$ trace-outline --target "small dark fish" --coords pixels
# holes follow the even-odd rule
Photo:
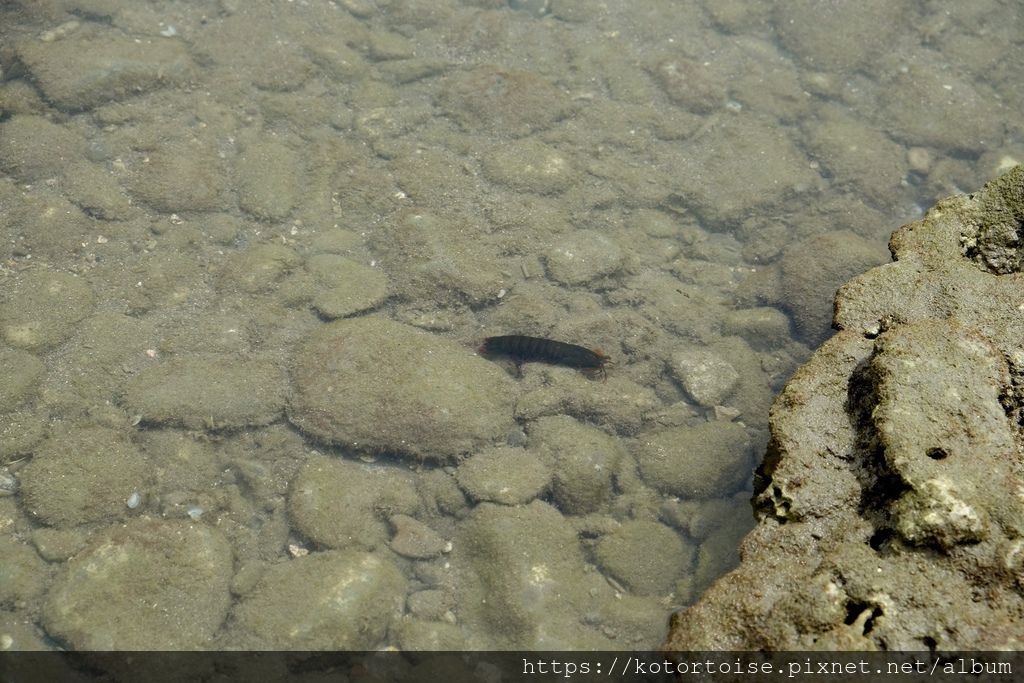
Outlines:
[[[590,349],[577,345],[544,338],[520,335],[486,337],[478,352],[487,355],[504,355],[515,361],[518,366],[525,362],[541,362],[578,368],[589,374],[599,372],[606,380],[606,365],[611,364],[611,359],[599,349]]]

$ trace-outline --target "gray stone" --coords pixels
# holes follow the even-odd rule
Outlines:
[[[251,294],[269,291],[279,284],[282,278],[301,263],[301,258],[290,248],[277,244],[255,244],[231,255],[221,274],[221,288],[239,291]]]
[[[487,153],[482,160],[482,166],[485,174],[491,181],[508,187],[514,190],[532,192],[540,194],[551,194],[563,192],[577,180],[577,175],[569,158],[558,150],[534,139],[530,138],[503,144]]]
[[[810,170],[807,159],[789,138],[778,128],[772,128],[753,119],[742,118],[734,120],[726,119],[704,136],[697,136],[688,143],[678,162],[676,177],[682,179],[677,191],[688,200],[696,211],[709,221],[716,223],[733,220],[759,206],[772,204],[810,189],[818,179],[817,174]]]
[[[383,302],[386,296],[388,279],[382,271],[344,257],[331,254],[320,254],[307,260],[306,268],[313,273],[318,286],[312,302],[313,306],[322,317],[329,319],[347,317],[377,306]]]
[[[152,151],[134,167],[127,183],[128,190],[134,198],[160,212],[168,213],[177,212],[210,211],[226,207],[227,174],[223,163],[218,157],[212,145],[182,140],[175,140]]]
[[[552,649],[574,649],[588,644],[593,647],[610,645],[610,640],[585,623],[583,615],[597,610],[602,603],[614,600],[611,589],[603,579],[583,572],[584,557],[574,528],[551,506],[538,500],[515,508],[484,503],[477,507],[463,525],[460,542],[452,552],[452,562],[460,576],[459,611],[465,624],[501,624],[501,629],[475,629],[475,638],[466,639],[468,645],[485,649],[535,648]]]
[[[558,241],[544,253],[545,264],[549,275],[556,281],[569,285],[581,285],[592,281],[602,276],[613,274],[622,267],[624,260],[623,252],[614,241],[598,232],[589,230],[581,230],[574,232]]]
[[[754,308],[744,308],[727,313],[722,320],[722,330],[727,334],[733,334],[739,336],[753,348],[761,351],[779,348],[791,342],[790,320],[783,312],[776,308],[770,307],[758,307]]]
[[[539,419],[530,426],[531,448],[535,448],[553,463],[552,491],[555,501],[566,514],[584,514],[597,511],[605,506],[614,495],[613,480],[624,454],[620,441],[591,426],[583,424],[568,416],[553,416]]]
[[[816,345],[826,338],[830,332],[833,312],[832,301],[835,290],[851,277],[888,260],[886,252],[877,245],[864,239],[849,231],[835,231],[814,236],[797,243],[787,249],[781,261],[781,273],[782,301],[793,317],[800,337],[808,344]]]
[[[542,77],[531,72],[486,65],[456,73],[449,78],[440,96],[441,105],[447,114],[466,128],[484,127],[504,133],[520,136],[549,127],[572,112],[572,106],[566,94]]]
[[[303,170],[300,156],[290,147],[281,142],[272,140],[255,140],[247,145],[236,162],[236,179],[239,204],[241,208],[261,220],[275,221],[284,219],[298,202],[302,185]]]
[[[0,604],[22,608],[28,601],[34,600],[42,593],[48,577],[47,566],[31,546],[20,543],[9,537],[2,537],[0,541],[0,575],[4,579],[0,584]]]
[[[400,212],[390,217],[373,233],[373,245],[385,265],[394,294],[409,301],[429,303],[431,309],[443,304],[459,305],[469,302],[496,301],[501,291],[510,287],[512,280],[503,272],[504,262],[492,243],[475,238],[476,227],[469,225],[464,217],[448,217],[439,212],[417,210]],[[432,174],[411,182],[429,182],[431,195],[437,193],[437,171],[432,169]]]
[[[811,0],[799,0],[775,6],[774,26],[783,45],[806,64],[820,70],[848,73],[888,52],[898,36],[898,27],[905,23],[904,15],[910,10],[910,3],[884,0],[870,0],[855,4],[841,3],[825,5]],[[840,35],[844,36],[842,40],[835,39]]]
[[[86,142],[69,127],[56,124],[41,116],[17,115],[0,125],[0,168],[27,182],[62,176],[68,164],[81,161],[84,157]]]
[[[600,540],[594,550],[595,557],[602,570],[614,577],[631,590],[643,595],[665,595],[671,592],[677,581],[694,561],[695,548],[670,528],[653,521],[633,520],[624,523],[617,529]]]
[[[391,549],[398,554],[411,559],[429,559],[439,556],[448,547],[446,541],[436,532],[424,523],[406,515],[394,515],[388,519],[394,531],[390,544]]]

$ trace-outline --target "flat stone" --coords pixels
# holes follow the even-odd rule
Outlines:
[[[75,324],[90,314],[95,304],[95,297],[91,288],[83,279],[64,272],[44,269],[35,269],[18,278],[9,289],[7,300],[0,304],[0,330],[5,341],[12,346],[30,350],[42,350],[52,348],[64,340],[74,329]]]
[[[501,445],[482,450],[461,462],[455,473],[459,486],[474,500],[487,501],[509,505],[524,504],[537,497],[548,487],[552,476],[551,466],[535,451]]]
[[[174,40],[143,38],[137,40],[104,31],[80,31],[56,41],[25,40],[18,45],[18,55],[47,99],[63,110],[73,112],[129,97],[167,85],[185,82],[193,72],[194,66],[182,42]]]
[[[631,590],[641,594],[656,595],[668,594],[692,563],[695,556],[695,548],[669,527],[654,521],[632,520],[623,524],[613,532],[603,537],[595,547],[594,554],[600,567],[620,581]]]
[[[181,521],[141,519],[99,531],[87,548],[64,565],[46,595],[42,616],[47,632],[77,650],[170,650],[215,648],[213,637],[227,615],[231,599],[229,589],[233,566],[231,545],[220,532],[208,526]]]
[[[569,285],[580,285],[617,271],[625,260],[621,249],[612,239],[595,231],[587,230],[579,230],[561,239],[544,252],[545,263],[549,275],[558,282]]]
[[[699,348],[681,349],[672,354],[670,368],[673,375],[680,383],[689,396],[700,405],[710,407],[721,405],[737,387],[740,377],[736,369],[726,360],[713,351]]]
[[[236,162],[236,179],[239,204],[242,209],[261,220],[280,220],[286,217],[299,200],[303,172],[300,157],[292,148],[277,140],[256,140],[247,145]]]
[[[401,616],[407,585],[406,580],[393,562],[383,555],[350,550],[315,553],[271,566],[237,608],[237,630],[244,649],[355,650],[373,650],[382,646],[389,629]]]
[[[145,492],[152,480],[152,468],[148,460],[122,432],[99,427],[81,427],[55,433],[38,446],[31,461],[20,471],[20,488],[25,508],[45,524],[64,527],[126,516],[131,512],[125,503],[134,492]]]
[[[314,275],[318,283],[317,292],[313,299],[313,306],[322,317],[329,319],[347,317],[377,306],[384,301],[387,293],[388,278],[380,269],[371,267],[344,257],[332,254],[320,254],[309,259],[306,266]]]
[[[413,476],[404,468],[359,462],[338,458],[317,456],[310,459],[294,479],[288,493],[288,511],[298,531],[319,546],[330,548],[353,547],[364,550],[375,550],[384,546],[389,538],[387,515],[413,515],[421,512],[422,504],[417,493]]]
[[[424,523],[406,515],[393,515],[389,521],[395,532],[390,543],[391,549],[400,555],[413,559],[429,559],[439,556],[444,550],[446,546],[445,540],[436,532]]]
[[[45,372],[45,368],[42,362],[35,356],[30,353],[16,349],[0,348],[0,375],[3,379],[4,386],[0,394],[0,413],[7,413],[32,396],[38,388],[39,383]]]
[[[387,451],[425,458],[448,460],[504,437],[513,424],[513,399],[509,378],[498,366],[480,358],[469,349],[411,327],[379,317],[371,316],[339,321],[321,327],[308,336],[297,353],[293,374],[294,392],[288,416],[303,432],[362,451]]]
[[[143,370],[128,381],[124,393],[124,405],[130,413],[139,415],[148,423],[181,425],[191,429],[218,429],[269,424],[282,416],[287,392],[287,377],[283,370],[268,360],[256,359],[243,360],[228,354],[200,354],[164,359]]]
[[[636,456],[641,476],[650,485],[668,494],[699,499],[720,497],[733,493],[753,475],[749,438],[743,426],[736,423],[718,421],[706,423],[693,427],[676,427],[639,435]]]

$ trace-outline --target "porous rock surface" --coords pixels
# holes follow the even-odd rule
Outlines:
[[[1024,243],[1024,166],[1017,166],[979,192],[940,201],[922,220],[902,227],[889,241],[894,262],[872,269],[848,283],[837,293],[834,324],[838,330],[791,379],[771,410],[771,440],[754,488],[758,525],[742,543],[742,565],[718,581],[697,604],[674,616],[667,649],[903,649],[1020,649],[1024,641],[1024,501],[1023,497],[1024,318],[1021,314]]]

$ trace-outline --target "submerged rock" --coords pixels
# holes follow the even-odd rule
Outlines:
[[[141,519],[98,532],[88,547],[64,566],[47,594],[43,610],[43,620],[48,633],[76,649],[103,650],[169,650],[209,648],[214,634],[226,617],[230,601],[229,584],[232,572],[232,553],[229,541],[216,529],[187,522]]]
[[[771,410],[771,441],[754,488],[758,525],[744,542],[741,567],[719,580],[696,605],[676,616],[666,647],[673,649],[886,649],[993,650],[1019,647],[1024,524],[1022,433],[1024,409],[1024,322],[1020,315],[1020,256],[1024,231],[1024,167],[1018,166],[977,193],[943,200],[920,221],[903,227],[890,240],[895,262],[874,268],[843,286],[837,294],[834,323],[840,330],[793,376]],[[980,580],[990,599],[976,599]]]
[[[440,460],[451,459],[505,437],[513,422],[513,398],[508,377],[499,367],[446,340],[387,319],[370,316],[327,324],[311,334],[299,351],[293,372],[294,396],[289,412],[290,420],[302,430],[317,437],[363,451],[387,451]]]
[[[348,550],[317,553],[271,566],[237,610],[238,632],[247,648],[292,649],[335,649],[369,650],[382,644],[390,626],[397,621],[405,601],[406,581],[394,563],[382,555]]]

